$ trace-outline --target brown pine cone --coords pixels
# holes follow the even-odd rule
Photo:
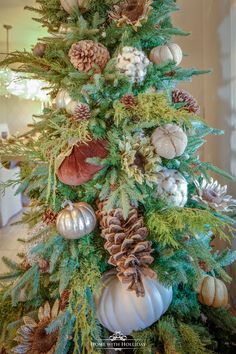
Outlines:
[[[208,264],[204,261],[200,260],[198,263],[199,263],[200,268],[204,270],[205,272],[209,272],[210,270]]]
[[[0,354],[7,354],[7,352],[5,348],[3,347],[1,347],[0,350]]]
[[[69,304],[70,290],[66,289],[66,291],[65,289],[61,295],[60,302],[60,310],[63,311],[68,305]]]
[[[33,56],[34,54],[37,58],[38,57],[42,58],[44,56],[46,48],[46,44],[42,43],[38,42],[40,43],[37,43],[33,49]]]
[[[132,94],[127,94],[123,96],[120,101],[127,109],[130,109],[136,106],[137,104],[137,102],[135,96]]]
[[[40,267],[40,272],[42,273],[46,273],[48,271],[49,267],[49,262],[46,260],[40,258],[37,263],[38,263],[39,269]]]
[[[101,236],[106,239],[105,248],[111,255],[109,259],[108,263],[116,267],[118,272],[117,276],[122,283],[129,284],[128,290],[135,291],[137,296],[144,296],[145,292],[142,280],[142,275],[154,278],[156,277],[156,273],[148,267],[153,261],[151,243],[150,241],[145,241],[148,235],[148,231],[144,224],[143,218],[138,215],[137,209],[133,208],[130,209],[127,220],[125,220],[121,209],[112,209],[109,213],[104,210],[105,203],[101,202],[98,202],[98,207],[97,216],[99,220],[102,231]]]
[[[31,267],[31,266],[27,260],[25,257],[20,265],[20,268],[24,271],[26,271],[30,269]]]
[[[44,223],[48,224],[46,225],[52,224],[56,222],[57,214],[58,213],[54,213],[52,209],[47,209],[44,214],[42,218]]]
[[[173,103],[182,103],[186,104],[181,108],[183,108],[189,112],[192,113],[196,114],[200,114],[200,107],[198,104],[198,103],[194,97],[186,91],[177,89],[172,92],[172,99]]]
[[[95,42],[91,40],[82,40],[73,44],[69,52],[70,61],[77,70],[84,72],[88,72],[96,65],[102,70],[104,69],[110,57],[110,55],[106,47],[99,43]]]
[[[86,120],[87,120],[91,117],[91,113],[90,109],[88,105],[83,103],[79,103],[75,109],[74,114],[74,118],[79,121]]]

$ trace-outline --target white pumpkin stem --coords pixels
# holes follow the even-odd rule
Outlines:
[[[62,208],[66,208],[64,207],[69,206],[69,208],[67,209],[72,210],[74,209],[74,205],[73,204],[70,200],[66,200],[62,205]]]

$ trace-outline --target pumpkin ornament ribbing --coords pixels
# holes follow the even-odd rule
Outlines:
[[[156,278],[156,274],[149,266],[154,260],[150,253],[152,253],[151,242],[146,240],[148,234],[148,230],[144,224],[143,217],[140,217],[136,208],[131,208],[128,215],[127,219],[125,220],[121,209],[114,208],[108,212],[104,210],[105,204],[104,202],[98,202],[98,207],[97,216],[99,220],[102,231],[101,236],[106,239],[105,248],[111,255],[109,259],[108,263],[116,267],[118,272],[117,275],[121,282],[128,285],[128,291],[135,291],[137,296],[143,297],[145,295],[145,291],[142,279],[142,274],[151,278]]]

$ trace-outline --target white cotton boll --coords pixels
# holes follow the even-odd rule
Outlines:
[[[125,74],[129,78],[131,82],[137,83],[141,83],[144,79],[146,75],[147,71],[147,67],[150,63],[144,52],[132,47],[125,47],[121,50],[123,51],[118,55],[117,60],[117,67],[121,73]]]
[[[184,207],[187,202],[188,196],[188,185],[186,180],[181,173],[176,170],[164,168],[157,174],[156,184],[157,186],[155,194],[156,197],[163,200],[165,202],[171,207]]]

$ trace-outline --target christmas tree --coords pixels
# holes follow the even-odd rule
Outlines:
[[[236,321],[229,311],[227,285],[231,280],[224,268],[236,259],[236,254],[226,250],[222,253],[214,251],[211,242],[215,236],[229,241],[233,232],[233,220],[230,216],[236,205],[236,200],[227,194],[227,189],[211,178],[211,172],[231,178],[228,174],[211,164],[200,160],[199,153],[207,135],[223,133],[210,127],[200,114],[200,108],[192,95],[176,86],[205,71],[181,68],[182,49],[171,41],[172,36],[189,34],[171,25],[171,14],[178,9],[175,0],[36,0],[37,8],[27,8],[36,13],[36,20],[48,29],[49,36],[41,39],[31,52],[13,52],[0,65],[20,64],[17,70],[34,78],[45,81],[45,88],[49,89],[52,104],[43,111],[42,115],[34,117],[34,123],[26,134],[0,144],[0,151],[6,161],[17,157],[21,162],[21,175],[18,181],[9,181],[4,187],[17,183],[19,192],[30,196],[31,204],[22,217],[22,222],[30,224],[29,238],[23,241],[26,251],[20,255],[19,263],[3,258],[10,271],[1,276],[0,311],[2,353],[25,353],[29,354],[104,353],[114,352],[115,345],[129,345],[137,353],[197,354],[208,353],[231,353],[235,347]]]

